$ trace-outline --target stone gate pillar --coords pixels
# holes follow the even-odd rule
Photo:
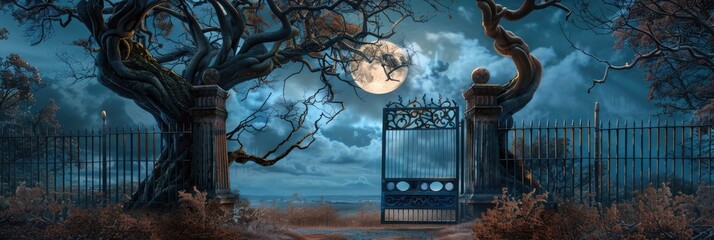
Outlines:
[[[191,183],[195,185],[200,191],[206,191],[210,199],[219,199],[224,206],[231,209],[235,200],[234,196],[230,193],[229,174],[229,164],[227,152],[226,129],[226,122],[227,112],[225,106],[225,101],[230,94],[217,85],[202,85],[193,87],[194,105],[190,110],[192,118],[192,142]]]
[[[472,73],[473,85],[462,94],[467,103],[465,115],[466,124],[465,145],[465,156],[463,160],[463,179],[464,191],[460,198],[462,221],[468,221],[480,216],[480,213],[492,206],[493,197],[501,195],[501,172],[499,167],[498,122],[502,109],[497,102],[497,98],[504,90],[503,85],[493,84],[487,84],[489,77],[488,71],[483,68],[476,68]]]

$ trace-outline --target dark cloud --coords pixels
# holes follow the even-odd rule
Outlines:
[[[416,52],[407,79],[400,88],[393,92],[375,96],[335,80],[335,100],[345,102],[346,110],[329,125],[324,126],[311,148],[293,153],[272,167],[263,167],[250,163],[244,165],[234,164],[231,168],[233,188],[239,188],[245,195],[289,195],[294,192],[306,194],[378,194],[381,162],[381,140],[382,111],[388,102],[397,100],[400,95],[407,100],[427,94],[427,98],[441,96],[455,100],[463,109],[464,101],[461,95],[471,83],[470,74],[475,67],[484,66],[491,72],[491,83],[503,83],[516,75],[511,59],[499,55],[492,48],[493,41],[485,36],[478,22],[480,14],[474,3],[457,1],[454,7],[459,15],[451,19],[445,15],[437,16],[426,23],[417,25],[406,22],[400,26],[394,39],[404,38]],[[543,80],[532,101],[515,116],[517,121],[534,121],[558,118],[592,118],[592,104],[599,100],[604,118],[618,118],[641,119],[654,113],[656,109],[647,99],[647,86],[640,71],[612,72],[608,83],[595,88],[590,95],[585,92],[592,80],[602,76],[603,66],[572,49],[559,30],[561,24],[576,44],[610,60],[625,63],[627,52],[613,54],[612,47],[613,38],[575,30],[565,23],[562,11],[555,9],[540,10],[518,22],[504,22],[505,27],[523,37],[544,66]],[[73,23],[69,29],[59,29],[52,41],[33,47],[23,40],[20,26],[7,26],[11,32],[10,39],[3,41],[0,56],[18,53],[39,68],[50,85],[37,94],[38,104],[53,97],[61,108],[57,115],[62,124],[70,128],[98,127],[101,123],[100,112],[105,109],[109,115],[108,121],[111,126],[153,124],[153,118],[133,103],[114,94],[94,80],[70,85],[66,80],[53,78],[64,67],[53,56],[58,50],[77,51],[65,44],[88,33]],[[232,127],[256,108],[272,93],[271,103],[277,102],[283,93],[282,79],[295,70],[295,66],[289,66],[270,75],[270,79],[277,80],[275,84],[261,88],[242,101],[234,94],[229,100],[228,128]],[[270,149],[287,134],[288,126],[275,121],[261,134],[245,137],[246,150],[261,155]],[[287,99],[298,99],[322,86],[317,75],[306,72],[287,81],[284,93]],[[423,165],[440,156],[435,152],[425,151]],[[2,14],[0,22],[12,22],[11,16]],[[432,143],[425,141],[417,144],[416,148],[427,146]],[[238,89],[249,89],[251,82],[238,86]],[[517,7],[519,2],[504,2],[509,7]],[[424,4],[420,10],[429,11],[430,7]],[[236,143],[230,143],[229,150],[237,148]]]
[[[353,125],[346,125],[337,123],[332,126],[330,126],[322,131],[322,135],[330,139],[342,142],[348,146],[363,147],[369,145],[371,141],[377,133],[381,132],[380,129],[372,128],[363,128],[357,127]]]
[[[316,165],[307,165],[303,163],[297,162],[282,162],[275,165],[269,167],[265,167],[250,163],[244,167],[249,167],[252,171],[266,173],[283,173],[288,174],[294,176],[329,176],[328,170],[320,166]]]
[[[449,69],[449,64],[444,62],[440,60],[436,60],[430,65],[431,67],[431,71],[434,73],[440,73],[444,72]]]

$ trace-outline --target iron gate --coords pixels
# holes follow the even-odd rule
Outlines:
[[[459,166],[462,155],[462,133],[459,118],[459,109],[455,101],[427,99],[424,97],[405,102],[400,97],[398,102],[390,102],[383,110],[382,155],[382,180],[381,223],[456,223],[458,219],[459,175]]]

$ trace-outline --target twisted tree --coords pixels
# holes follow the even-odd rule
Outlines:
[[[559,0],[549,0],[538,3],[534,0],[525,0],[519,8],[515,10],[508,9],[492,0],[477,0],[476,2],[482,14],[482,24],[486,35],[494,40],[494,49],[500,54],[511,58],[517,70],[516,76],[502,86],[502,90],[497,99],[497,104],[503,108],[498,121],[509,129],[513,124],[513,115],[528,104],[538,88],[542,75],[542,66],[536,57],[532,55],[528,46],[522,38],[502,27],[500,23],[502,19],[513,21],[521,20],[535,10],[556,7],[569,13],[565,17],[570,16],[570,10],[561,4]],[[538,182],[530,177],[530,170],[526,169],[522,160],[518,161],[501,161],[502,169],[506,172],[505,179],[510,179],[514,176],[521,182],[532,182],[537,186]],[[501,159],[513,159],[513,153],[505,148],[500,148]],[[505,146],[507,131],[499,134],[499,146]],[[513,164],[519,165],[515,168]]]
[[[13,12],[13,16],[26,27],[35,44],[48,39],[57,25],[65,27],[74,22],[82,23],[89,32],[89,37],[73,42],[92,54],[96,68],[96,76],[91,74],[73,75],[96,79],[114,93],[134,101],[137,105],[151,114],[161,129],[190,124],[189,108],[193,105],[192,86],[214,84],[224,89],[239,88],[246,91],[260,87],[271,81],[268,77],[271,72],[287,64],[298,64],[300,70],[318,73],[322,87],[301,101],[283,104],[283,112],[263,114],[268,108],[265,103],[246,119],[229,131],[227,137],[239,141],[240,148],[229,153],[230,159],[239,163],[254,162],[263,166],[273,165],[294,150],[308,148],[315,140],[314,136],[320,125],[330,121],[344,108],[341,102],[333,100],[333,84],[337,81],[351,85],[349,64],[355,54],[367,60],[372,58],[358,50],[361,44],[374,44],[374,40],[390,38],[394,34],[396,26],[404,20],[419,22],[426,21],[427,16],[414,13],[409,0],[373,1],[365,0],[351,1],[339,0],[321,1],[299,0],[234,0],[146,0],[82,0],[75,4],[59,1],[0,1],[0,7]],[[143,182],[133,197],[133,201],[150,203],[166,201],[168,195],[189,187],[190,164],[183,161],[160,161],[174,159],[190,159],[191,136],[172,134],[162,134],[165,146],[151,176]],[[289,123],[291,130],[275,147],[264,154],[250,153],[244,149],[239,137],[242,133],[260,131],[267,126],[256,119],[271,117],[281,118]],[[428,5],[438,9],[444,6],[439,0],[424,0]],[[319,111],[317,119],[311,122],[307,118],[310,109]],[[333,107],[313,107],[320,104],[327,104]],[[253,82],[253,86],[242,83]]]

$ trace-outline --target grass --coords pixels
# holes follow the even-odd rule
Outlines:
[[[12,197],[0,198],[0,239],[77,239],[82,238],[101,239],[346,239],[344,235],[338,233],[301,235],[290,228],[355,229],[416,229],[425,226],[381,225],[379,212],[370,208],[362,209],[352,214],[345,214],[327,202],[304,205],[290,202],[285,206],[270,205],[252,206],[245,200],[239,201],[232,213],[223,212],[217,202],[208,200],[205,193],[197,191],[179,193],[180,204],[171,210],[126,210],[120,205],[111,205],[102,207],[82,208],[72,205],[65,195],[57,194],[46,194],[42,189],[19,186]],[[521,198],[514,198],[505,191],[501,197],[494,199],[495,207],[482,214],[480,218],[474,222],[441,227],[436,234],[441,239],[606,239],[614,238],[643,239],[703,239],[714,238],[714,188],[701,186],[696,195],[673,194],[667,185],[658,188],[650,187],[640,192],[635,192],[633,200],[608,206],[567,202],[546,205],[548,194],[525,193]]]

